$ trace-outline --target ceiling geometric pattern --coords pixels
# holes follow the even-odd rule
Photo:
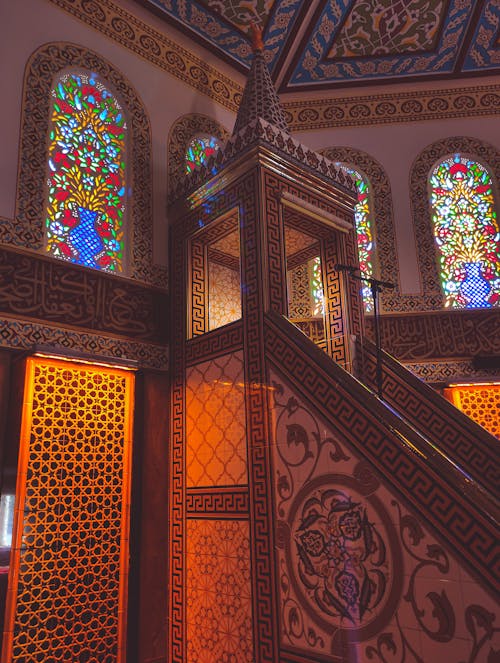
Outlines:
[[[458,78],[483,73],[497,73],[500,69],[500,0],[309,0],[191,0],[137,0],[142,4],[190,35],[241,71],[247,71],[251,62],[250,22],[262,26],[265,48],[265,57],[274,80],[280,83],[280,92],[297,92],[301,90],[334,89],[348,86],[421,80]]]

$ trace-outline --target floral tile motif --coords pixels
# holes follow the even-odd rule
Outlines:
[[[280,643],[309,655],[338,656],[340,660],[388,660],[426,662],[444,660],[477,663],[495,656],[500,649],[500,616],[497,602],[473,579],[443,540],[435,538],[409,504],[403,504],[350,446],[342,440],[335,428],[320,418],[299,395],[297,389],[285,381],[276,371],[270,374],[274,404],[274,442],[273,447],[276,559],[281,617]]]
[[[408,0],[382,4],[376,0],[356,0],[345,22],[334,41],[328,54],[328,58],[342,58],[360,56],[386,55],[419,51],[428,51],[434,47],[447,3],[443,0],[431,4],[426,0]]]
[[[243,357],[241,351],[198,364],[188,369],[186,379],[186,430],[187,444],[186,453],[187,487],[239,485],[247,483],[247,471],[245,423],[244,376]]]
[[[298,0],[249,0],[242,2],[231,0],[220,2],[213,0],[199,0],[191,2],[183,2],[179,0],[146,0],[149,4],[155,7],[166,19],[188,27],[208,45],[222,51],[236,63],[241,66],[248,67],[252,52],[249,35],[250,21],[259,24],[263,29],[266,48],[270,65],[277,59],[300,12],[302,3]]]
[[[187,520],[187,637],[188,663],[212,663],[216,661],[232,663],[250,663],[253,659],[252,615],[250,566],[249,525],[244,521],[216,520]]]

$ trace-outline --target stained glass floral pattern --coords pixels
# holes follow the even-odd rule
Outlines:
[[[357,202],[354,209],[355,222],[357,238],[358,253],[361,273],[367,277],[372,277],[374,269],[374,246],[372,217],[370,207],[370,193],[368,181],[358,172],[350,168],[344,166],[348,173],[355,179],[357,191]],[[311,292],[314,303],[314,315],[322,315],[324,308],[323,293],[321,281],[320,261],[318,257],[314,262],[311,280]],[[370,287],[365,284],[362,288],[362,294],[365,312],[373,312],[373,305]]]
[[[434,235],[438,250],[440,277],[445,300],[445,306],[453,308],[484,308],[500,306],[500,231],[495,209],[492,179],[486,168],[479,163],[459,153],[439,162],[432,172],[430,178],[430,198]]]
[[[78,264],[111,272],[122,272],[124,267],[124,220],[126,188],[125,183],[125,155],[126,121],[117,100],[93,74],[71,74],[61,77],[52,92],[52,113],[49,137],[48,182],[48,200],[46,225],[47,251],[54,256]]]
[[[358,172],[352,169],[347,170],[355,180],[357,192],[357,202],[354,209],[355,223],[357,238],[358,255],[359,259],[361,273],[366,277],[372,277],[374,269],[374,247],[373,230],[370,206],[370,193],[368,181]],[[365,312],[373,312],[373,305],[371,291],[369,285],[363,285],[362,290],[362,294]]]
[[[322,280],[321,263],[319,255],[310,262],[310,271],[311,295],[313,302],[313,306],[312,315],[315,317],[324,315],[324,296]]]
[[[196,167],[205,163],[209,157],[217,151],[221,147],[216,137],[212,136],[197,136],[192,139],[186,151],[186,173],[191,173]]]

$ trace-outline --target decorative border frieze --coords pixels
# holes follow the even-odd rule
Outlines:
[[[140,368],[151,368],[168,371],[168,347],[164,345],[159,345],[137,342],[57,327],[22,320],[10,319],[0,317],[0,347],[16,350],[31,350],[36,346],[42,346],[53,349],[54,353],[59,353],[63,354],[67,351],[78,352],[108,361],[117,360],[131,360],[138,363]]]
[[[354,96],[325,99],[296,100],[283,103],[289,127],[291,131],[304,131],[345,126],[361,126],[465,117],[497,115],[500,111],[500,86],[483,85],[477,86],[450,88],[443,90],[425,90]],[[133,52],[196,89],[235,113],[240,105],[243,87],[161,33],[109,0],[50,0],[56,5]]]
[[[241,99],[242,87],[166,36],[110,0],[49,0],[54,4],[146,60],[152,63],[233,111],[237,110]]]
[[[352,126],[365,126],[429,120],[439,120],[464,117],[496,115],[500,112],[500,86],[485,85],[432,91],[428,90],[372,95],[364,95],[317,100],[285,102],[283,105],[288,125],[292,131],[307,131],[328,128]]]
[[[223,487],[217,487],[212,488],[192,489],[186,489],[186,517],[206,518],[229,519],[242,518],[247,519],[249,516],[249,495],[247,486]]]
[[[29,320],[129,338],[142,342],[167,343],[168,298],[164,291],[141,284],[131,279],[125,279],[65,262],[55,258],[42,256],[35,252],[0,245],[0,311],[3,316]]]
[[[471,361],[434,361],[430,362],[403,362],[403,365],[415,375],[425,382],[432,384],[441,383],[474,382],[487,381],[485,382],[498,381],[500,378],[500,373],[498,369],[476,369]]]
[[[481,354],[486,355],[500,355],[500,309],[485,309],[423,312],[405,315],[381,315],[381,340],[383,349],[402,362],[416,362],[440,360],[461,360]],[[366,327],[369,337],[374,339],[374,317],[366,317]]]

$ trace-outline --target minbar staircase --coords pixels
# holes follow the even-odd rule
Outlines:
[[[368,341],[357,348],[357,365],[363,376],[364,384],[337,364],[283,316],[268,312],[265,317],[266,359],[276,366],[288,382],[295,385],[300,394],[338,434],[338,438],[353,447],[390,486],[399,495],[418,512],[421,520],[462,559],[468,570],[486,590],[495,592],[499,585],[499,564],[498,525],[500,513],[498,495],[499,477],[497,440],[463,414],[388,355],[383,352],[383,401],[375,395],[375,347]]]

